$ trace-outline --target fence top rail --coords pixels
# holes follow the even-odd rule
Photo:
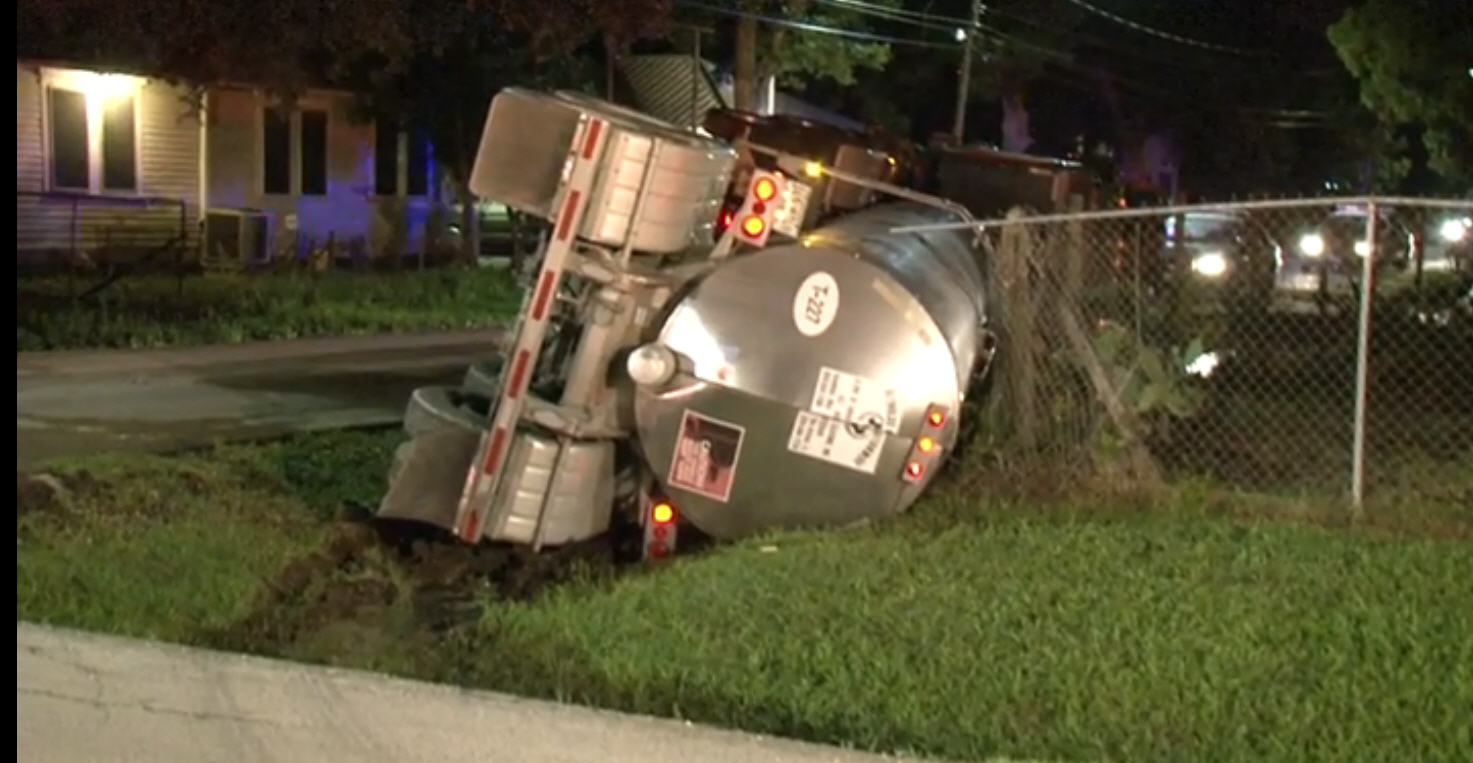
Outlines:
[[[73,191],[41,191],[17,190],[18,197],[26,197],[39,198],[42,202],[91,203],[138,207],[163,206],[177,207],[186,205],[187,201],[178,197],[126,195],[98,194]]]
[[[1259,200],[1146,207],[1037,215],[1014,215],[971,222],[941,223],[895,227],[889,230],[893,234],[972,229],[983,230],[987,228],[1008,225],[1030,225],[1057,222],[1067,222],[1145,217],[1209,211],[1252,210],[1371,204],[1382,205],[1450,209],[1473,208],[1473,199],[1450,199],[1385,196],[1351,196],[1347,197],[1318,197],[1274,200]]]

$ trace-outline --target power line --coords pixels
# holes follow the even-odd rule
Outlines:
[[[1270,119],[1243,114],[1233,114],[1243,122],[1255,125],[1283,129],[1322,130],[1333,129],[1336,123],[1329,121],[1299,121],[1287,119]],[[1061,71],[1046,71],[1043,76],[1066,88],[1095,95],[1099,95],[1099,88],[1097,84],[1087,82],[1075,73],[1059,70]],[[1204,113],[1224,113],[1216,109],[1198,106]]]
[[[938,49],[956,49],[957,44],[857,31],[714,6],[693,0],[674,0],[675,5],[696,8],[726,16],[751,18],[765,23],[804,31],[872,42]],[[1289,126],[1288,120],[1307,120],[1330,117],[1328,112],[1313,110],[1274,109],[1258,107],[1206,107],[1191,95],[1165,90],[1155,86],[1111,73],[1110,78],[1113,82],[1130,88],[1138,94],[1190,104],[1201,110],[1219,113],[1233,113],[1260,121],[1271,119],[1285,120],[1284,126]],[[1074,63],[1072,54],[1020,39],[989,25],[979,23],[967,44],[975,45],[978,39],[1030,50],[1042,56],[1046,63],[1078,75],[1093,77],[1095,73]],[[896,10],[854,0],[818,0],[824,3],[849,6],[863,15],[878,16],[878,13],[863,14],[865,10]],[[910,22],[917,26],[948,29],[955,28],[917,19]],[[932,19],[945,19],[949,17],[906,11],[910,15],[922,15]],[[990,54],[986,49],[977,49],[984,57]],[[963,20],[963,25],[970,25],[970,19]]]
[[[1179,35],[1142,24],[1093,5],[1085,0],[1066,0],[1069,2],[1093,13],[1144,34],[1186,45],[1219,52],[1245,56],[1260,57],[1269,56],[1269,51],[1241,48],[1213,43]]]
[[[1220,65],[1189,61],[1167,54],[1151,54],[1127,43],[1111,41],[1073,29],[1068,31],[1068,35],[1085,45],[1100,49],[1108,53],[1126,56],[1145,62],[1216,73],[1221,71]],[[1056,27],[1048,23],[1007,9],[989,8],[989,15],[1001,17],[1013,22],[1045,31],[1058,31]]]
[[[1116,42],[1080,32],[1076,29],[1060,30],[1057,26],[1008,9],[986,7],[986,16],[1000,17],[1016,23],[1046,31],[1060,32],[1082,43],[1108,52],[1133,58],[1146,62],[1215,73],[1222,71],[1220,65],[1189,61],[1166,54],[1154,55],[1125,43]],[[859,0],[817,0],[819,3],[849,10],[864,15],[897,23],[952,32],[970,26],[970,19],[892,9]],[[1001,32],[993,27],[994,32]]]
[[[818,2],[831,5],[847,7],[862,13],[867,12],[873,15],[887,16],[897,20],[908,19],[938,28],[950,30],[971,26],[971,22],[969,18],[958,17],[886,6],[860,0],[818,0]]]
[[[1107,78],[1109,82],[1140,96],[1147,96],[1187,106],[1195,110],[1212,113],[1233,114],[1241,118],[1261,123],[1271,122],[1282,125],[1293,123],[1307,126],[1332,125],[1333,114],[1327,111],[1304,109],[1286,109],[1246,106],[1215,106],[1204,103],[1195,95],[1165,89],[1130,78],[1123,78],[1111,73]],[[1093,90],[1099,92],[1095,73],[1066,61],[1052,61],[1053,66],[1077,78],[1071,82],[1087,79],[1094,83]]]
[[[798,21],[714,6],[690,0],[673,0],[674,5],[695,8],[727,16],[753,19],[777,26],[871,42],[933,48],[954,49],[960,47],[954,42],[944,43],[920,39],[899,37],[847,30],[808,22]]]

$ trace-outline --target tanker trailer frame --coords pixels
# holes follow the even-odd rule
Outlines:
[[[838,524],[902,511],[920,495],[957,439],[959,403],[990,362],[991,348],[974,232],[889,236],[890,228],[930,221],[971,221],[965,209],[948,201],[828,168],[799,156],[739,141],[738,147],[771,158],[776,168],[748,167],[741,207],[732,224],[716,235],[717,219],[739,161],[737,149],[582,94],[508,88],[493,99],[472,173],[471,191],[550,222],[515,327],[506,337],[500,369],[481,410],[457,409],[433,427],[414,423],[418,390],[405,417],[411,439],[400,447],[377,516],[436,524],[470,545],[489,540],[541,549],[603,536],[620,520],[638,532],[646,559],[673,553],[679,526],[692,526],[715,538],[733,538],[774,527]],[[907,206],[858,212],[816,232],[803,230],[808,195],[800,177],[823,175],[911,202]],[[803,342],[779,350],[763,344],[781,329],[758,325],[778,319]],[[779,296],[768,280],[793,282]],[[865,351],[865,336],[887,343]]]

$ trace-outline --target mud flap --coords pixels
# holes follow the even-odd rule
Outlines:
[[[479,432],[461,427],[445,427],[419,434],[402,445],[396,455],[390,484],[376,514],[379,518],[415,521],[434,525],[453,532],[457,508],[466,475],[479,443]]]

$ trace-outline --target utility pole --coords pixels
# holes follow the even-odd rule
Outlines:
[[[758,32],[757,20],[749,15],[744,15],[737,19],[736,28],[736,46],[734,72],[733,105],[737,110],[756,112],[756,55]]]
[[[691,131],[695,132],[699,129],[701,121],[699,110],[699,89],[700,81],[704,74],[704,68],[701,56],[701,30],[693,27],[692,31],[693,41],[691,91]]]
[[[702,35],[715,33],[713,28],[692,24],[674,24],[671,28],[691,32],[691,75],[689,93],[690,129],[693,133],[698,130],[703,120],[704,115],[701,111],[701,90],[705,85],[706,74],[702,54]]]
[[[978,28],[983,7],[981,0],[974,0],[971,5],[971,17],[969,29],[958,29],[956,33],[958,40],[963,46],[962,60],[959,72],[959,79],[953,126],[953,137],[958,146],[962,143],[964,135],[965,117],[972,59],[973,37]]]

